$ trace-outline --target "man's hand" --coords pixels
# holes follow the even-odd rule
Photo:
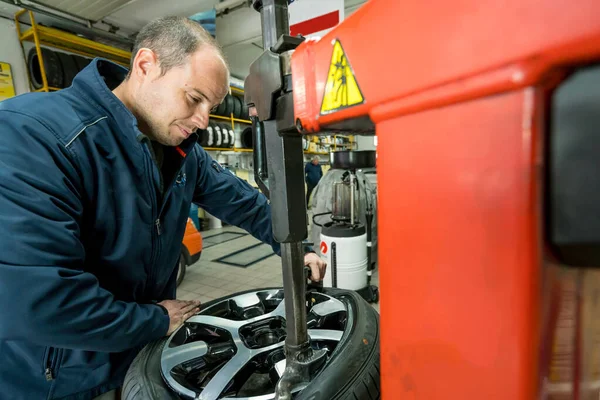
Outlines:
[[[317,254],[313,253],[307,253],[304,258],[304,265],[309,267],[311,271],[311,275],[310,277],[311,281],[315,282],[319,282],[324,278],[326,271],[327,263],[320,258]]]
[[[170,320],[169,329],[166,336],[170,335],[176,330],[189,318],[199,311],[200,307],[200,301],[167,300],[166,300],[158,303],[167,309]]]

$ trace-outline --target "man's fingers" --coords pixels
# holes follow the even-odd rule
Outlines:
[[[185,314],[197,309],[198,307],[196,303],[190,303],[192,304],[188,304],[181,309],[182,313]]]
[[[183,321],[184,321],[195,315],[199,310],[198,308],[194,308],[194,309],[186,313],[183,317]]]
[[[310,277],[313,282],[319,282],[321,279],[321,272],[318,265],[315,263],[311,263],[309,266],[311,270],[311,277]]]

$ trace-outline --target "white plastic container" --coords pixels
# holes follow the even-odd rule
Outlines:
[[[325,226],[320,236],[321,239],[320,248],[321,257],[327,262],[327,271],[322,284],[326,287],[335,287],[350,290],[358,290],[367,286],[367,266],[368,262],[367,253],[367,237],[364,227],[355,228],[345,227],[336,227],[336,229],[332,229]],[[335,263],[336,267],[334,271],[334,252],[335,254]]]

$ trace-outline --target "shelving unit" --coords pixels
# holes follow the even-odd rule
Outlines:
[[[47,91],[61,90],[58,88],[49,86],[44,65],[44,61],[42,55],[41,46],[46,46],[65,51],[71,53],[91,58],[98,57],[102,57],[124,66],[129,66],[131,52],[103,44],[57,29],[38,25],[35,20],[34,13],[23,8],[15,14],[14,19],[18,36],[24,53],[23,42],[29,42],[34,43],[38,57],[43,86],[35,91]],[[26,14],[29,16],[31,27],[23,31],[21,25],[20,18]]]

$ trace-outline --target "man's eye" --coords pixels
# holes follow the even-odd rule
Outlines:
[[[192,96],[188,96],[189,101],[194,104],[199,102],[201,100]]]

